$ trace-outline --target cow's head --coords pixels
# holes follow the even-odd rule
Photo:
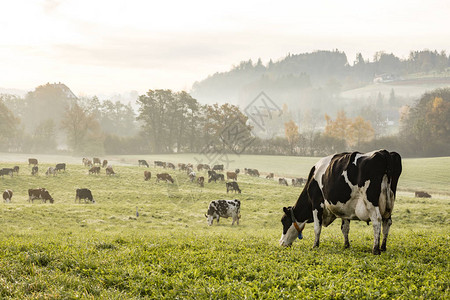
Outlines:
[[[214,216],[212,215],[206,215],[205,213],[205,216],[207,219],[208,226],[212,226],[214,218]]]
[[[281,238],[279,242],[281,246],[287,247],[292,245],[297,237],[301,240],[301,234],[307,222],[298,222],[295,218],[292,207],[283,207],[284,214],[281,220],[283,226],[283,230]]]

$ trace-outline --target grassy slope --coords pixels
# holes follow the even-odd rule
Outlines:
[[[345,298],[383,298],[402,297],[445,298],[449,296],[448,258],[449,254],[448,223],[449,200],[445,197],[422,200],[409,197],[407,193],[400,194],[397,200],[387,252],[378,257],[371,256],[372,228],[361,222],[352,222],[350,236],[352,247],[343,252],[339,221],[322,231],[321,248],[311,251],[314,235],[312,225],[308,225],[304,232],[304,240],[296,242],[291,249],[280,249],[277,244],[281,231],[281,207],[294,204],[300,188],[278,186],[274,181],[240,175],[239,183],[244,193],[237,196],[242,202],[242,220],[239,226],[230,227],[231,220],[222,219],[221,224],[208,227],[204,216],[209,200],[235,197],[226,194],[223,183],[208,184],[202,189],[188,181],[184,173],[172,171],[176,179],[176,185],[143,181],[143,169],[136,166],[115,166],[118,176],[112,177],[87,175],[86,169],[79,165],[70,165],[67,172],[54,177],[31,177],[28,166],[20,164],[22,170],[20,176],[0,178],[0,189],[10,188],[15,191],[12,204],[0,204],[0,298],[71,298],[77,296],[115,298],[149,297],[230,298],[254,297]],[[448,169],[442,167],[448,158],[437,159],[405,160],[400,185],[407,189],[414,188],[413,180],[417,180],[424,189],[434,193],[427,176],[445,177],[441,181],[432,182],[438,191],[447,191]],[[235,166],[246,166],[295,174],[298,164],[307,172],[316,159],[284,158],[242,156]],[[29,187],[47,187],[55,199],[55,204],[27,204],[26,191]],[[89,187],[98,201],[95,205],[74,204],[76,187]],[[117,161],[135,161],[134,157],[117,157]],[[434,170],[427,173],[420,168],[425,165]],[[135,216],[136,205],[139,209],[140,217]],[[185,155],[180,161],[192,161]],[[151,168],[153,174],[162,170]],[[178,161],[159,156],[163,160]]]

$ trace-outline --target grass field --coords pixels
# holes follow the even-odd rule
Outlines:
[[[79,158],[36,156],[40,161],[40,176],[32,177],[24,157],[0,154],[0,167],[21,166],[19,176],[0,178],[0,191],[9,188],[15,192],[11,203],[0,203],[0,299],[66,299],[85,298],[128,299],[149,298],[240,299],[245,298],[368,299],[397,298],[448,299],[450,295],[449,282],[449,198],[450,158],[408,159],[403,161],[404,170],[399,183],[400,192],[397,197],[387,251],[380,256],[371,255],[373,235],[371,227],[362,222],[352,222],[350,232],[351,249],[343,249],[343,238],[337,221],[322,231],[320,248],[312,250],[314,237],[313,226],[309,223],[304,231],[304,239],[285,249],[278,246],[281,230],[282,207],[294,204],[301,188],[279,186],[275,181],[241,175],[237,178],[243,194],[227,195],[223,183],[206,183],[204,189],[190,182],[184,172],[174,171],[175,184],[156,183],[154,175],[162,169],[150,168],[153,177],[148,183],[142,179],[145,168],[137,166],[137,158],[178,162],[195,162],[192,155],[106,157],[114,166],[117,176],[88,175]],[[238,156],[229,165],[229,169],[249,167],[285,176],[305,176],[318,158],[255,156]],[[207,226],[205,215],[210,200],[240,198],[242,205],[240,226],[231,226],[231,219],[222,219],[219,225]],[[55,204],[27,203],[27,188],[46,187],[55,200]],[[74,204],[75,188],[91,188],[97,204]],[[42,170],[56,162],[70,162],[66,172],[47,178]],[[416,199],[411,192],[417,189],[426,190],[434,196],[430,199]]]

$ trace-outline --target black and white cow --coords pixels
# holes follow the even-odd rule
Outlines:
[[[240,210],[240,201],[236,199],[233,200],[215,200],[210,202],[207,213],[208,214],[204,216],[208,219],[208,224],[210,227],[213,223],[213,220],[216,219],[218,224],[220,217],[229,218],[227,217],[232,217],[233,220],[232,223],[233,226],[236,221],[239,226]]]
[[[342,219],[341,229],[344,236],[345,248],[349,247],[348,237],[350,220],[372,221],[374,234],[373,254],[380,254],[380,240],[381,224],[383,228],[383,239],[381,247],[381,251],[385,251],[389,228],[392,223],[391,216],[395,200],[397,185],[402,169],[401,158],[398,153],[379,150],[364,154],[356,152],[331,155],[320,160],[311,170],[306,184],[297,201],[293,207],[283,207],[284,214],[282,218],[283,232],[280,241],[280,245],[289,246],[294,242],[297,236],[301,239],[301,233],[307,223],[314,222],[315,241],[313,246],[318,248],[322,225],[327,226],[333,222],[337,217]]]
[[[83,199],[86,204],[86,200],[88,200],[93,203],[95,203],[95,201],[90,190],[86,188],[81,188],[83,189],[76,189],[76,195],[75,202],[79,202]]]
[[[9,203],[10,203],[13,195],[13,191],[9,189],[7,189],[3,192],[3,196],[2,194],[4,201],[4,202]]]

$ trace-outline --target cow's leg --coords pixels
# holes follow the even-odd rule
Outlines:
[[[314,209],[313,212],[314,225],[315,239],[314,246],[312,247],[319,247],[320,236],[322,227],[322,211],[318,212],[320,211],[318,209]]]
[[[376,255],[382,254],[381,253],[379,246],[381,230],[381,223],[382,219],[380,214],[379,207],[375,207],[370,217],[371,220],[373,225],[374,235],[374,241],[372,253]]]
[[[383,239],[381,247],[381,251],[386,251],[386,247],[387,239],[390,227],[392,223],[392,221],[390,217],[388,218],[390,219],[384,219],[382,225],[383,235]]]
[[[220,216],[218,214],[217,219],[217,223],[219,223]]]
[[[344,236],[344,248],[349,248],[350,246],[348,236],[349,232],[350,220],[342,219],[342,221],[341,230]]]

